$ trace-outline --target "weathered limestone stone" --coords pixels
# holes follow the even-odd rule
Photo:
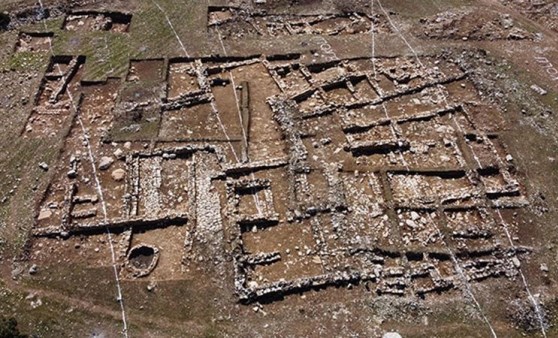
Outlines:
[[[114,158],[105,156],[101,158],[99,162],[99,169],[102,170],[107,170],[114,162]]]
[[[399,333],[395,332],[388,332],[383,335],[383,338],[402,338],[402,337]]]
[[[45,210],[41,210],[41,212],[39,214],[38,219],[39,221],[47,219],[51,217],[53,212],[47,209],[43,209]]]
[[[126,171],[123,169],[116,169],[111,173],[111,177],[116,181],[121,181],[125,178],[126,174]]]
[[[113,153],[116,158],[120,158],[123,157],[124,153],[122,150],[122,149],[119,148],[115,150],[114,153]]]

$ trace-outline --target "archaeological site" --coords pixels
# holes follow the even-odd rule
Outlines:
[[[558,337],[558,1],[541,0],[1,0],[0,5],[0,245],[0,337]]]

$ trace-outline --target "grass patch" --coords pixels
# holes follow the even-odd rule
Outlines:
[[[0,180],[0,190],[4,192],[14,190],[13,194],[7,195],[8,199],[4,204],[0,205],[0,220],[5,226],[0,229],[0,234],[5,242],[0,249],[9,253],[11,257],[19,255],[27,240],[29,230],[33,224],[34,199],[38,196],[37,192],[41,190],[39,184],[46,186],[48,178],[37,165],[41,162],[53,163],[58,153],[58,141],[50,139],[32,139],[28,140],[21,140],[12,146],[8,153],[10,157],[2,159],[0,167],[2,172],[11,173],[12,179]],[[33,190],[33,186],[38,187]]]
[[[18,328],[22,333],[38,337],[65,337],[70,332],[76,336],[90,336],[93,330],[100,327],[102,331],[106,332],[106,336],[111,336],[117,334],[121,325],[120,321],[108,316],[97,313],[92,313],[87,309],[75,309],[71,305],[57,299],[50,297],[37,295],[28,299],[29,293],[24,291],[16,291],[0,288],[0,316],[13,317],[18,321]],[[31,301],[39,299],[43,304],[33,309],[31,306]]]
[[[433,0],[413,1],[412,3],[406,0],[397,0],[385,1],[385,0],[381,3],[388,13],[391,9],[401,15],[412,18],[419,18],[434,15],[434,14],[448,10],[453,10],[473,4],[474,0]]]
[[[64,16],[52,19],[49,19],[27,25],[21,27],[20,30],[24,32],[56,32],[60,31],[64,21]]]
[[[48,61],[50,55],[46,52],[35,52],[24,51],[15,53],[10,57],[6,63],[3,68],[13,71],[21,72],[33,70],[37,71],[42,69]]]

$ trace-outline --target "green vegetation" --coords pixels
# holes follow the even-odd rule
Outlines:
[[[404,0],[395,0],[388,2],[382,2],[383,6],[388,13],[392,10],[401,15],[413,18],[419,18],[436,14],[436,13],[465,6],[472,4],[473,1],[469,0],[426,0],[413,2],[412,6],[410,6],[408,1]]]
[[[38,22],[33,23],[26,26],[22,27],[21,31],[26,32],[55,32],[60,31],[65,17],[56,17],[58,18],[49,19]]]
[[[5,67],[13,71],[21,71],[38,70],[42,68],[46,63],[48,59],[48,55],[45,53],[40,53],[24,51],[22,52],[14,53],[10,59],[9,58]]]
[[[86,59],[83,81],[101,81],[109,77],[125,77],[130,59],[154,58],[169,56],[183,56],[184,53],[165,17],[154,4],[148,2],[141,5],[141,9],[134,13],[134,17],[128,33],[118,33],[102,31],[84,32],[78,33],[62,29],[64,17],[35,23],[22,27],[21,31],[38,32],[50,32],[54,33],[53,45],[54,53],[58,55],[84,55]],[[161,0],[157,2],[168,16],[180,36],[192,36],[194,37],[183,41],[189,54],[197,54],[208,46],[200,42],[205,40],[206,19],[205,8],[205,2],[177,2],[166,0]],[[30,59],[30,55],[18,53],[23,55],[14,55],[9,61],[8,69],[18,70],[42,61],[37,57]],[[7,67],[0,64],[0,69]]]
[[[28,335],[24,335],[19,332],[18,328],[18,324],[15,318],[11,317],[12,318],[0,318],[0,338],[24,338]]]

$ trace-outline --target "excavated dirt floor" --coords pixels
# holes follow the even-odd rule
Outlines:
[[[10,0],[0,5],[4,18],[0,31],[0,131],[0,321],[15,318],[22,333],[40,337],[461,337],[558,337],[558,231],[558,136],[558,5],[550,1],[471,0],[467,1],[329,0],[86,1],[45,1]]]

